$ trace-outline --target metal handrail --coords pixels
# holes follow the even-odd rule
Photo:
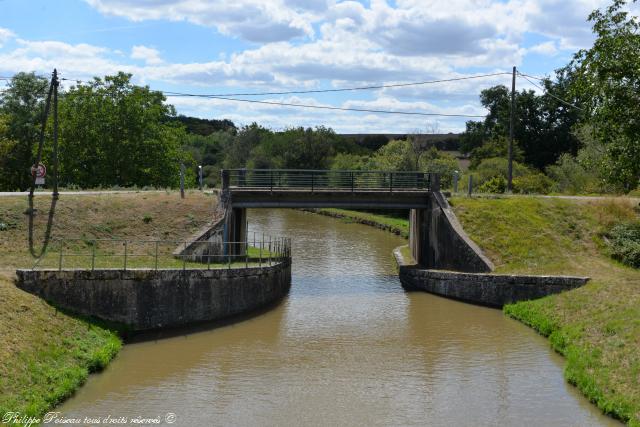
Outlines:
[[[328,190],[349,190],[353,192],[357,190],[386,190],[390,191],[423,190],[430,190],[432,186],[432,174],[418,171],[365,171],[343,170],[314,170],[292,169],[229,169],[221,171],[222,175],[223,188],[247,188],[268,189],[272,192],[274,188],[293,189]],[[438,180],[436,175],[436,186]]]
[[[276,239],[270,238],[270,242],[277,242],[273,249],[266,250],[269,243],[264,237],[260,240],[256,240],[254,235],[254,241],[193,241],[157,239],[140,240],[134,239],[101,239],[59,238],[53,239],[52,244],[47,252],[37,259],[31,269],[36,270],[46,256],[55,252],[56,245],[58,254],[58,270],[62,270],[65,258],[84,258],[91,259],[86,268],[92,270],[96,269],[96,260],[112,258],[122,258],[121,267],[126,271],[128,267],[128,263],[137,258],[146,258],[150,260],[148,268],[159,269],[170,259],[182,261],[182,268],[186,270],[187,262],[191,265],[195,263],[206,265],[207,269],[211,268],[212,260],[216,264],[226,264],[229,269],[232,263],[244,261],[245,267],[252,263],[256,262],[260,267],[272,265],[289,259],[291,255],[291,240],[283,236]],[[69,244],[74,242],[82,242],[92,249],[88,252],[69,249]],[[195,246],[201,253],[176,253],[176,247],[191,248]],[[172,246],[160,253],[159,246],[168,244]],[[105,249],[113,251],[122,246],[125,252],[104,252]],[[140,245],[150,247],[148,252],[140,252]],[[257,254],[250,254],[251,248],[256,248]],[[105,243],[111,243],[117,246],[105,247]],[[98,252],[98,248],[102,243],[103,252]],[[109,268],[121,268],[116,265]],[[226,260],[226,262],[216,262],[221,260]]]

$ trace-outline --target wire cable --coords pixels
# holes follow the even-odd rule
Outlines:
[[[460,81],[504,75],[511,75],[511,73],[501,72],[496,73],[436,80],[391,84],[386,84],[355,87],[331,89],[301,90],[284,91],[237,93],[203,94],[191,94],[167,91],[164,93],[173,95],[190,96],[224,97],[247,96],[285,95],[292,94],[328,93],[351,91],[372,90],[390,88],[394,88],[425,85],[432,84]]]
[[[387,110],[367,109],[312,105],[306,104],[289,103],[268,101],[250,100],[224,97],[214,96],[202,96],[203,98],[208,99],[225,100],[239,102],[284,106],[319,109],[344,111],[361,112],[366,112],[388,114],[407,115],[430,116],[455,117],[476,118],[484,118],[485,115],[448,114],[444,113],[428,113],[418,112],[396,111]],[[183,95],[166,95],[174,97]]]
[[[535,83],[528,78],[529,76],[525,75],[521,73],[517,72],[517,74],[521,76],[530,83],[536,87],[541,90],[547,95],[553,98],[566,105],[574,108],[580,111],[584,111],[584,109],[577,106],[552,94],[544,88]]]

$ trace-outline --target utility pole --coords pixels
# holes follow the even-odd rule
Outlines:
[[[53,86],[53,116],[54,120],[53,137],[53,157],[52,159],[53,163],[53,197],[56,198],[59,196],[58,187],[58,117],[58,92],[59,82],[57,74],[57,69],[54,69],[53,74],[52,82]]]
[[[513,149],[514,131],[515,109],[515,99],[516,77],[516,66],[513,66],[511,99],[510,118],[509,142],[508,149],[508,171],[507,188],[507,192],[512,192],[513,159]]]

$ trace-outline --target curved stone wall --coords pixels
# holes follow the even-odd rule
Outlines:
[[[211,269],[162,270],[142,269],[120,270],[17,270],[17,287],[39,296],[59,307],[78,313],[124,324],[133,330],[145,330],[185,325],[191,323],[215,320],[234,315],[249,312],[281,299],[289,292],[291,281],[290,260],[272,266],[234,269]]]

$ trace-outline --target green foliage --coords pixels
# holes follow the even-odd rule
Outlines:
[[[479,186],[477,187],[477,191],[481,193],[505,193],[507,185],[507,181],[504,177],[500,176],[495,176],[485,181]]]
[[[578,147],[578,141],[569,131],[579,119],[578,110],[568,108],[552,96],[570,98],[568,94],[569,79],[559,73],[557,84],[550,81],[543,82],[548,93],[538,96],[532,91],[521,91],[515,93],[515,115],[514,138],[520,150],[515,152],[517,160],[521,160],[528,165],[540,169],[555,162],[561,153],[568,152],[575,153]],[[511,92],[506,86],[495,86],[481,92],[480,97],[481,103],[490,111],[483,122],[467,122],[465,131],[461,137],[461,151],[471,153],[474,164],[478,164],[482,159],[506,155],[506,144],[505,139],[509,132],[511,96]]]
[[[625,264],[636,268],[640,268],[640,221],[633,223],[625,223],[616,225],[609,231],[608,236],[610,240],[610,249],[613,258],[618,260]]]
[[[504,158],[491,158],[483,160],[475,169],[469,171],[469,173],[473,174],[473,180],[475,185],[480,185],[492,178],[497,177],[501,177],[507,180],[508,161]],[[519,177],[531,173],[530,169],[516,161],[513,161],[513,177]]]
[[[452,185],[454,173],[460,169],[458,161],[452,156],[446,153],[441,152],[434,148],[431,148],[421,159],[421,170],[431,173],[436,173],[440,174],[440,183],[442,188],[450,188]]]
[[[162,93],[152,91],[147,87],[133,86],[130,74],[120,73],[103,79],[96,78],[90,83],[73,87],[60,98],[60,176],[62,185],[76,183],[84,187],[149,185],[159,187],[176,187],[179,183],[180,163],[190,159],[180,148],[180,143],[184,138],[184,129],[164,119],[176,115],[173,107],[164,103],[165,99]],[[189,176],[189,184],[193,184],[193,176]]]
[[[547,194],[550,192],[553,185],[553,181],[542,173],[534,172],[514,178],[512,182],[513,192],[521,194]]]
[[[331,165],[331,169],[336,170],[367,170],[371,169],[372,163],[371,165],[370,157],[366,155],[362,155],[343,153],[338,153],[333,159]]]
[[[556,164],[548,166],[546,170],[547,174],[554,182],[554,190],[559,192],[573,194],[582,194],[621,192],[621,187],[606,181],[606,166],[610,161],[606,155],[606,147],[600,142],[593,138],[592,128],[588,126],[581,126],[575,133],[583,144],[576,156],[566,153],[560,156]]]
[[[234,123],[227,119],[220,120],[189,117],[183,115],[179,115],[176,117],[171,117],[172,121],[175,121],[184,125],[188,133],[200,136],[207,136],[217,132],[226,132],[235,133],[236,127]]]
[[[18,73],[13,77],[4,93],[0,95],[0,190],[25,190],[29,187],[31,180],[29,172],[33,159],[33,149],[39,138],[44,99],[46,95],[48,86],[47,80],[37,76],[33,73]]]
[[[485,159],[501,157],[506,158],[508,157],[508,146],[509,142],[507,138],[503,136],[493,136],[484,144],[472,150],[471,155],[471,161],[470,168],[475,168]],[[513,159],[518,162],[522,162],[524,158],[522,150],[517,146],[517,141],[514,141],[513,152]]]
[[[373,157],[373,161],[376,169],[380,170],[397,171],[411,171],[415,170],[415,157],[410,142],[405,140],[393,140],[388,143],[375,152]]]
[[[609,160],[602,165],[609,182],[622,185],[627,191],[638,186],[640,179],[640,145],[638,141],[640,134],[640,97],[638,89],[640,85],[640,68],[638,64],[640,48],[640,19],[624,11],[627,4],[626,0],[614,0],[610,6],[603,11],[597,9],[588,17],[593,24],[593,30],[597,37],[591,49],[578,51],[567,69],[573,76],[572,92],[582,99],[589,121],[593,126],[594,135],[606,148],[606,156]]]

